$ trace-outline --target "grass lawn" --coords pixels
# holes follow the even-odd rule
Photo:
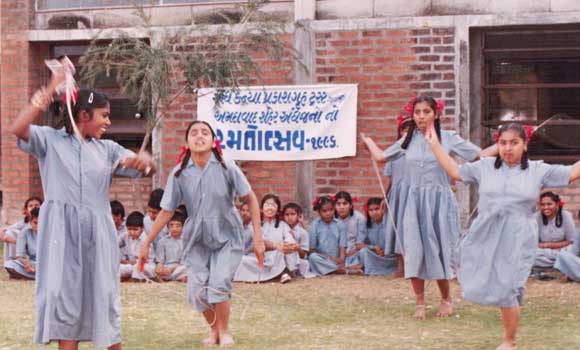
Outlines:
[[[453,283],[456,314],[448,319],[435,318],[438,296],[436,284],[431,282],[427,291],[429,307],[427,322],[418,322],[411,319],[414,307],[410,282],[376,277],[332,276],[311,280],[297,280],[283,286],[277,283],[249,284],[235,284],[231,329],[238,344],[231,349],[372,349],[494,349],[500,343],[502,330],[498,309],[480,306],[461,300],[458,285]],[[185,285],[177,283],[153,284],[123,283],[122,291],[124,349],[198,349],[207,329],[201,316],[193,311],[185,301]],[[519,334],[518,349],[544,350],[580,348],[580,284],[555,281],[542,282],[531,280],[528,285]],[[34,312],[33,303],[34,283],[9,280],[3,271],[0,275],[0,349],[56,349],[55,343],[45,347],[32,344]],[[80,348],[92,350],[92,345],[87,343]]]

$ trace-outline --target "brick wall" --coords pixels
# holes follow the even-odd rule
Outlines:
[[[164,118],[162,124],[162,136],[161,140],[163,172],[161,183],[165,187],[167,176],[174,166],[181,148],[185,143],[185,132],[189,123],[197,118],[197,108],[196,97],[192,95],[184,95],[176,100]],[[241,167],[248,179],[259,200],[267,193],[275,193],[280,196],[283,202],[295,200],[296,196],[296,162],[241,162]],[[288,56],[280,62],[276,62],[260,54],[255,57],[262,71],[261,81],[256,80],[248,82],[250,84],[281,85],[294,83],[294,74],[291,60]],[[203,52],[207,50],[206,39],[195,39],[190,42],[176,46],[175,50],[182,50],[186,48]],[[176,78],[176,90],[182,85],[183,79],[179,74]],[[289,44],[293,39],[291,35],[287,35],[282,39]]]
[[[401,112],[412,96],[428,93],[438,99],[444,98],[446,106],[443,117],[443,127],[453,129],[455,120],[455,84],[454,67],[455,53],[453,28],[434,28],[430,29],[388,30],[371,30],[324,32],[316,34],[316,81],[320,83],[359,83],[357,131],[373,138],[383,150],[396,141],[396,118]],[[332,194],[339,190],[345,190],[365,201],[369,196],[382,196],[368,152],[360,140],[357,140],[357,156],[343,159],[315,161],[315,194]]]
[[[3,209],[5,216],[4,221],[8,218],[18,218],[25,200],[32,195],[38,195],[42,193],[36,160],[26,156],[16,148],[16,138],[9,133],[9,128],[18,113],[26,104],[33,91],[39,87],[44,81],[44,76],[38,64],[39,58],[45,54],[47,49],[46,45],[30,45],[27,40],[27,33],[30,23],[34,6],[34,0],[1,1],[1,42],[0,89],[2,96],[0,103],[0,110],[2,161]]]

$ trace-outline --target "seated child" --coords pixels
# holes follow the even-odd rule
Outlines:
[[[334,202],[329,196],[323,196],[315,199],[313,209],[318,212],[319,217],[309,224],[308,231],[310,252],[308,258],[311,272],[317,276],[327,275],[333,273],[344,274],[348,273],[357,274],[362,274],[361,270],[350,270],[345,267],[345,263],[347,243],[346,230],[344,224],[334,217]]]
[[[563,251],[558,254],[554,267],[564,274],[564,281],[571,280],[578,282],[580,282],[580,229],[578,229],[571,249],[568,251]],[[580,220],[580,211],[578,211],[578,217]]]
[[[251,220],[251,215],[248,203],[243,202],[239,209],[240,217],[241,217],[243,225],[244,250],[244,255],[254,255],[253,244],[253,228]]]
[[[30,225],[27,225],[23,231],[22,230],[18,237],[16,247],[16,259],[5,263],[5,267],[11,278],[20,279],[29,279],[34,280],[36,271],[37,238],[38,234],[38,224],[39,208],[35,208],[30,211]]]
[[[553,192],[549,191],[540,194],[540,212],[536,213],[539,232],[539,241],[533,268],[552,268],[560,252],[571,249],[572,242],[575,238],[576,232],[576,228],[572,214],[565,210],[559,196]]]
[[[281,251],[284,239],[288,235],[289,228],[287,224],[280,220],[281,205],[280,200],[276,195],[268,194],[263,197],[261,204],[262,220],[262,231],[265,248],[264,261],[263,267],[259,268],[256,256],[253,254],[243,256],[234,276],[234,281],[243,282],[258,282],[271,280],[282,275],[286,267],[284,255]],[[284,283],[289,281],[287,279]]]
[[[345,264],[347,267],[356,266],[360,267],[359,250],[356,245],[358,236],[364,229],[365,223],[365,219],[364,215],[354,209],[353,199],[350,193],[345,191],[338,191],[334,197],[335,203],[335,208],[336,212],[335,217],[345,225],[346,229],[347,241],[346,260]]]
[[[290,229],[286,238],[285,236],[283,247],[283,252],[285,255],[286,266],[290,273],[290,277],[295,276],[309,277],[309,264],[306,257],[309,250],[309,240],[307,231],[302,226],[303,218],[302,209],[297,203],[288,203],[283,208],[282,212],[284,220]]]
[[[39,197],[30,197],[25,202],[22,214],[25,217],[14,224],[4,229],[0,234],[0,241],[4,241],[4,247],[3,251],[4,259],[4,263],[16,259],[16,246],[18,237],[23,230],[29,225],[30,217],[30,213],[32,209],[36,208],[40,208],[42,201]]]
[[[169,281],[174,281],[187,282],[187,270],[182,260],[183,250],[183,242],[181,238],[186,217],[182,214],[176,211],[168,223],[168,228],[170,235],[163,238],[159,241],[157,252],[157,266],[155,270],[158,280]]]
[[[120,250],[124,242],[124,238],[127,234],[127,229],[125,223],[125,211],[124,207],[121,202],[117,200],[112,200],[114,201],[110,201],[111,211],[113,219],[117,232],[117,237]]]
[[[125,238],[122,250],[120,265],[121,280],[125,281],[131,278],[141,281],[145,279],[145,276],[150,279],[155,278],[155,267],[153,250],[150,250],[149,260],[144,265],[143,273],[140,273],[136,265],[142,244],[146,240],[146,236],[143,231],[144,229],[143,222],[144,216],[142,213],[135,211],[127,216],[126,223],[128,234]]]
[[[158,188],[152,191],[149,198],[146,212],[147,214],[143,220],[145,236],[147,236],[151,230],[153,223],[162,209],[160,204],[164,193],[163,189]],[[153,247],[155,251],[159,240],[164,237],[168,236],[168,232],[166,227],[164,227],[160,234],[156,238],[153,243]]]
[[[363,230],[357,240],[357,246],[360,251],[360,258],[366,275],[390,275],[396,273],[398,268],[397,256],[393,255],[389,255],[385,253],[386,230],[387,222],[385,212],[385,206],[383,200],[377,197],[372,197],[368,199],[366,206],[367,216],[367,222]]]

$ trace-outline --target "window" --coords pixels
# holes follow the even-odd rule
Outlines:
[[[126,96],[121,93],[116,83],[115,79],[111,76],[103,75],[96,80],[94,88],[106,94],[110,101],[111,115],[111,125],[104,136],[104,138],[111,139],[128,148],[134,150],[139,150],[145,134],[146,127],[144,118],[138,118],[138,111],[134,103]],[[79,79],[78,75],[82,67],[79,66],[79,60],[89,45],[83,43],[75,45],[56,45],[52,47],[52,54],[54,58],[62,55],[66,55],[71,59],[77,70],[77,82]],[[63,121],[53,112],[49,117],[49,124],[53,126],[58,126]]]
[[[577,141],[580,134],[580,26],[522,27],[484,30],[480,31],[481,93],[481,125],[487,128],[495,128],[509,120],[529,125],[540,126],[530,142],[529,149],[531,158],[542,158],[550,161],[565,162],[577,159],[580,154],[580,142]]]
[[[229,2],[233,3],[238,2],[244,2],[241,0],[232,0],[228,1],[220,0],[135,0],[134,2],[130,0],[37,0],[37,8],[40,10],[69,9],[92,8],[115,7],[122,7],[133,6],[133,2],[142,5],[154,5],[189,4],[204,3]]]

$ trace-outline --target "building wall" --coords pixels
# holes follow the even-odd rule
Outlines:
[[[266,84],[325,83],[359,83],[358,130],[375,138],[383,148],[395,141],[395,119],[411,96],[421,93],[428,93],[445,100],[444,127],[457,130],[465,137],[478,142],[479,121],[471,117],[471,102],[469,53],[470,49],[469,28],[578,22],[580,6],[576,1],[559,0],[530,2],[516,1],[452,1],[430,0],[409,1],[389,0],[360,1],[322,0],[316,2],[316,20],[305,20],[309,33],[290,32],[285,39],[289,42],[301,41],[303,53],[312,58],[308,73],[299,73],[288,58],[279,64],[260,57]],[[36,163],[15,148],[15,139],[6,132],[13,119],[45,77],[42,61],[47,55],[48,41],[90,40],[96,32],[88,29],[46,30],[53,17],[73,14],[75,11],[49,11],[33,15],[33,0],[2,1],[2,64],[0,68],[1,90],[2,172],[5,211],[9,221],[14,221],[26,197],[41,192]],[[347,190],[364,200],[369,196],[381,195],[368,153],[359,141],[356,157],[306,162],[243,162],[242,167],[259,197],[268,192],[278,193],[283,201],[296,200],[305,206],[313,196]],[[160,163],[160,171],[152,183],[149,178],[135,182],[115,178],[110,197],[125,202],[127,211],[144,208],[149,190],[164,184],[182,145],[186,125],[196,117],[196,101],[192,96],[182,96],[170,110],[161,128],[155,132],[154,153]],[[82,11],[89,18],[88,27],[112,28],[130,26],[128,10]],[[185,14],[170,23],[160,20],[169,18],[168,13],[185,7],[162,7],[153,9],[159,24],[184,25]],[[563,191],[568,209],[580,209],[580,184]],[[459,185],[457,191],[464,221],[469,217],[471,197],[467,189]],[[271,12],[291,16],[293,9],[290,2],[279,1]],[[199,42],[206,33],[192,35],[192,44]],[[134,35],[145,35],[137,29],[129,29]],[[79,28],[75,21],[71,28]],[[304,44],[304,37],[312,40]]]

